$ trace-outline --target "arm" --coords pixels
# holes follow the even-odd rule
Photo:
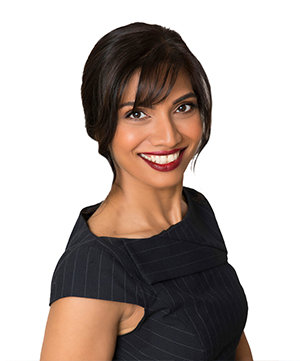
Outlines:
[[[243,332],[238,345],[236,351],[235,361],[253,361],[252,354],[248,343],[244,332]]]
[[[121,303],[100,300],[72,297],[67,297],[58,300],[52,304],[50,310],[45,332],[44,340],[41,353],[41,361],[53,361],[100,360],[112,360],[114,354],[117,335],[120,321],[123,315],[123,307]]]

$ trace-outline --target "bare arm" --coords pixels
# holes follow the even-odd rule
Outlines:
[[[253,361],[253,359],[251,351],[247,340],[244,332],[243,332],[239,343],[236,352],[235,361]]]
[[[123,308],[121,303],[106,301],[73,297],[67,297],[54,302],[50,309],[49,315],[46,327],[44,341],[41,353],[41,361],[55,361],[100,360],[112,360],[114,354],[119,324],[123,314]]]

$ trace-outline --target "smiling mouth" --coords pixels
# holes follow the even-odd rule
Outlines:
[[[183,157],[183,154],[186,148],[179,148],[181,149],[176,149],[169,151],[164,151],[149,153],[139,153],[138,155],[152,168],[158,171],[164,172],[168,172],[173,170],[177,168],[180,164]]]
[[[140,153],[139,155],[143,158],[149,161],[154,163],[163,165],[171,163],[175,161],[179,158],[180,152],[180,150],[175,153],[163,155],[153,155]]]

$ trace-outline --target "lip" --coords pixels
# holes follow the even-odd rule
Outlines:
[[[140,156],[140,158],[144,161],[152,168],[158,171],[164,172],[168,172],[173,170],[177,168],[180,164],[183,157],[183,154],[186,148],[181,148],[179,149],[175,149],[171,151],[166,151],[146,153],[141,153],[143,154],[156,155],[167,155],[175,153],[179,151],[180,151],[179,157],[177,159],[170,163],[164,164],[160,164],[152,162]]]
[[[142,152],[142,154],[151,155],[159,155],[157,156],[163,155],[167,155],[176,153],[176,152],[184,150],[186,148],[176,148],[178,149],[173,149],[169,151],[163,151],[147,152]]]

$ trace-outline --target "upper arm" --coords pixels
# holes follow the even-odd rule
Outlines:
[[[253,361],[251,350],[247,340],[244,332],[243,332],[236,350],[236,354],[235,359],[237,361]]]
[[[52,304],[50,310],[45,332],[44,341],[41,354],[41,361],[53,361],[58,360],[62,361],[73,360],[112,360],[114,353],[119,324],[123,314],[122,304],[115,302],[94,299],[90,299],[74,297],[67,297],[58,300]]]

